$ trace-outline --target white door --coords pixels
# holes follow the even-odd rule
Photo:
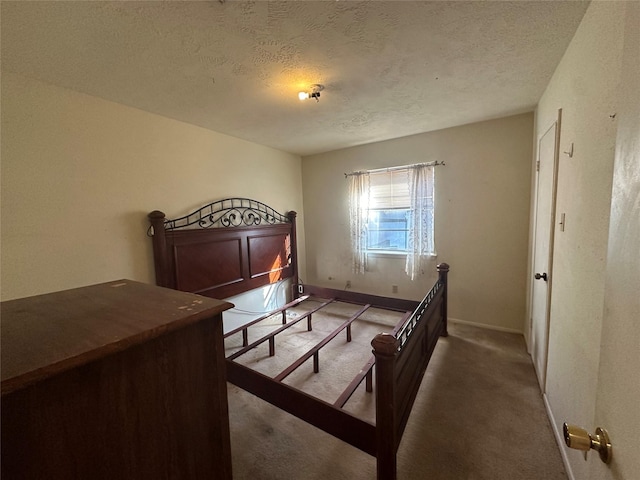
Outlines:
[[[588,427],[592,434],[596,427],[602,427],[608,431],[613,448],[612,462],[608,466],[600,462],[597,453],[589,454],[589,479],[594,480],[631,480],[640,479],[640,65],[640,2],[627,2],[627,10],[621,88],[622,94],[617,115],[618,123],[614,169],[605,290],[605,296],[599,371],[596,393],[596,408],[594,424]]]
[[[534,228],[533,269],[534,279],[532,279],[530,341],[531,354],[542,392],[545,392],[545,384],[547,360],[549,322],[549,310],[551,290],[551,279],[553,240],[555,217],[555,203],[558,142],[561,114],[559,110],[558,120],[539,138],[538,145],[535,221]]]

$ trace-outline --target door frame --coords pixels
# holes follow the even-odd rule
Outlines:
[[[536,255],[535,247],[538,234],[538,227],[537,223],[539,183],[540,142],[549,131],[556,126],[552,174],[549,240],[549,249],[547,263],[548,267],[547,293],[545,311],[545,327],[546,333],[545,338],[546,344],[544,349],[545,355],[542,371],[538,371],[535,359],[532,358],[534,367],[542,393],[546,392],[549,335],[551,322],[550,313],[553,279],[553,260],[556,218],[556,210],[558,175],[561,131],[562,119],[562,109],[559,109],[556,120],[537,138],[535,195],[533,213],[533,226],[529,286],[529,295],[530,301],[527,318],[528,322],[528,352],[533,356],[532,342],[533,326],[533,300],[534,280],[532,280],[535,267]]]

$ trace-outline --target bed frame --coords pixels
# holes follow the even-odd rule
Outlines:
[[[231,198],[209,204],[185,216],[170,221],[160,210],[148,214],[151,224],[148,234],[152,237],[157,285],[218,298],[224,298],[285,279],[291,279],[293,300],[283,307],[230,332],[226,336],[242,332],[242,349],[227,357],[227,380],[278,407],[375,457],[377,461],[377,479],[384,480],[396,479],[396,454],[425,370],[439,337],[447,335],[447,263],[438,265],[439,278],[421,302],[298,284],[296,237],[296,213],[281,214],[261,202],[249,199]],[[341,331],[346,330],[349,341],[352,322],[370,306],[404,312],[401,320],[392,331],[376,335],[372,341],[373,355],[333,405],[285,384],[282,380],[305,361],[313,357],[314,371],[319,369],[318,350]],[[270,378],[235,361],[241,355],[265,342],[269,342],[269,355],[275,354],[275,335],[305,318],[310,331],[312,314],[321,307],[288,321],[286,311],[309,297],[327,299],[323,305],[336,301],[363,304],[361,310],[278,376]],[[357,418],[342,408],[361,383],[365,381],[367,391],[371,391],[375,372],[376,424]],[[249,344],[248,328],[277,313],[282,313],[282,327]]]

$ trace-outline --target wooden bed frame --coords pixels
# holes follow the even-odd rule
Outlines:
[[[214,202],[178,219],[170,220],[160,211],[151,212],[149,234],[153,239],[154,260],[158,285],[217,298],[224,298],[286,279],[291,279],[293,300],[286,305],[230,332],[226,336],[242,332],[243,347],[227,358],[227,380],[278,407],[377,458],[377,479],[382,480],[396,479],[396,454],[425,370],[439,337],[447,335],[447,263],[438,265],[439,278],[421,302],[298,284],[296,237],[296,212],[282,215],[263,203],[248,199],[233,198]],[[305,361],[313,356],[314,371],[318,371],[318,350],[344,329],[349,340],[351,323],[370,306],[404,312],[401,320],[391,332],[378,334],[372,341],[373,355],[333,405],[285,384],[282,380]],[[276,334],[305,318],[311,330],[311,316],[318,308],[288,322],[286,311],[310,296],[327,299],[325,304],[335,301],[362,304],[362,309],[277,377],[271,378],[234,361],[241,355],[260,344],[269,341],[269,355],[275,354],[274,341]],[[376,425],[350,414],[342,408],[359,385],[365,380],[367,392],[371,390],[375,371]],[[248,340],[248,329],[264,319],[282,313],[282,327],[250,344]]]

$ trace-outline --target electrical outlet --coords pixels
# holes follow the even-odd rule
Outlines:
[[[392,293],[398,293],[398,285],[392,285]]]
[[[303,294],[304,292],[304,286],[300,284],[298,286],[298,292],[299,294]]]
[[[347,279],[345,287],[346,289],[350,289],[351,287],[351,282],[352,281],[348,280]]]

